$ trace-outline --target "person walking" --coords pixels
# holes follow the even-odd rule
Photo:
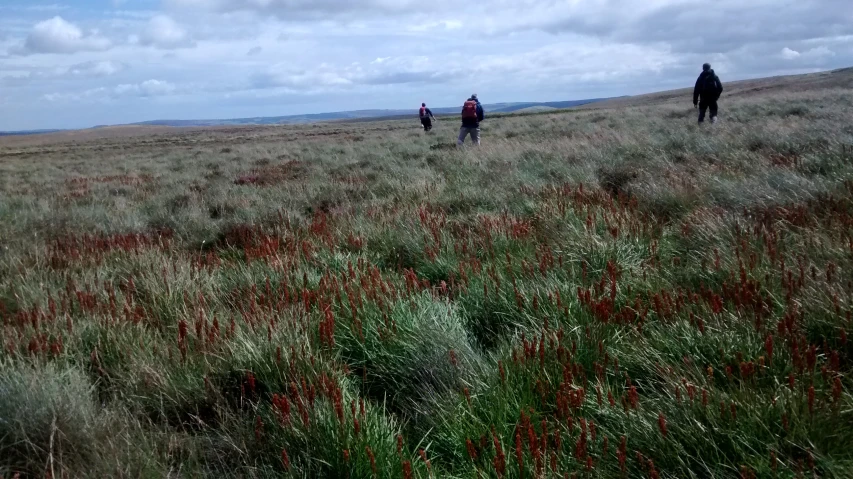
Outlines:
[[[694,87],[693,100],[694,108],[699,107],[699,112],[698,123],[704,123],[706,113],[710,108],[710,119],[711,123],[716,123],[718,112],[718,101],[723,91],[723,87],[719,78],[715,73],[710,64],[706,63],[703,66],[703,71],[699,76]]]
[[[464,104],[462,110],[462,124],[457,142],[457,146],[462,146],[467,136],[470,135],[472,142],[476,145],[480,145],[480,132],[479,123],[484,120],[484,110],[478,99],[477,94],[473,94]]]
[[[432,128],[432,121],[435,120],[434,116],[430,109],[426,107],[426,103],[422,103],[421,107],[419,111],[419,117],[422,124],[425,132],[429,132]]]

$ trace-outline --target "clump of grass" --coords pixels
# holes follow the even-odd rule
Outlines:
[[[465,383],[471,380],[472,374],[480,368],[480,356],[469,343],[467,334],[455,308],[424,296],[413,299],[414,303],[397,303],[384,314],[379,311],[364,311],[359,320],[358,330],[348,328],[342,336],[342,353],[347,362],[362,376],[362,387],[365,394],[380,403],[387,403],[391,409],[406,417],[414,417],[431,412],[435,400],[449,393],[458,394]]]
[[[74,367],[63,368],[53,364],[39,366],[6,362],[0,370],[0,449],[0,471],[5,470],[7,474],[22,473],[35,476],[65,474],[85,471],[97,454],[100,440],[105,432],[105,425],[95,401],[92,383],[87,376]]]
[[[612,196],[617,198],[621,196],[626,197],[630,195],[629,188],[630,184],[638,178],[637,172],[633,169],[626,166],[616,166],[618,167],[602,168],[598,170],[599,185]]]

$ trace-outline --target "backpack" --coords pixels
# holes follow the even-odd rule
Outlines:
[[[474,100],[469,100],[464,103],[462,111],[462,120],[478,120],[477,109],[477,104]]]
[[[713,73],[709,73],[706,77],[704,81],[703,92],[706,95],[716,96],[719,92],[718,85],[718,77]]]
[[[426,109],[425,107],[421,107],[419,113],[420,118],[423,119],[427,117],[426,113]]]

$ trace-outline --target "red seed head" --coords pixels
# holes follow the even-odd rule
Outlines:
[[[622,436],[619,448],[617,454],[617,456],[621,471],[624,475],[626,469],[627,449],[627,441],[626,436]]]
[[[255,394],[256,390],[256,383],[255,378],[252,372],[250,371],[248,372],[247,373],[247,380],[249,387],[249,388],[253,395]]]
[[[808,408],[810,413],[813,413],[815,400],[815,391],[814,386],[810,386],[809,390],[808,391]]]
[[[282,449],[281,454],[282,463],[285,469],[285,470],[289,471],[291,466],[290,465],[290,460],[287,452],[286,449]]]
[[[262,420],[260,416],[256,416],[255,433],[255,434],[257,441],[260,441],[262,437],[263,433],[263,427],[264,425]]]
[[[663,413],[659,413],[658,422],[659,427],[660,431],[664,438],[666,438],[668,433],[667,426],[667,422],[665,417]]]
[[[842,394],[842,383],[840,378],[838,377],[834,378],[832,393],[833,400],[836,404],[841,398]]]
[[[372,472],[374,477],[378,476],[377,475],[377,468],[375,458],[375,456],[373,452],[369,446],[366,446],[366,453],[368,456],[370,463]]]
[[[516,459],[518,464],[519,470],[519,475],[523,477],[523,447],[522,442],[521,435],[520,431],[516,431],[515,442],[515,449]]]
[[[476,460],[477,458],[477,454],[476,449],[470,438],[466,439],[466,446],[469,457],[472,461]]]
[[[773,342],[773,335],[771,334],[769,335],[768,335],[765,341],[765,349],[768,363],[772,362],[773,350],[774,343]]]

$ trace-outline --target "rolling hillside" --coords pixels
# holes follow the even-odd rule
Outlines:
[[[190,120],[158,120],[135,123],[136,125],[187,127],[210,126],[263,125],[298,124],[331,121],[366,120],[376,120],[396,118],[415,114],[418,108],[414,107],[410,109],[387,110],[389,109],[364,110],[268,117],[258,117],[235,119]],[[506,103],[484,104],[487,113],[511,113],[522,110],[539,107],[555,109],[564,109],[606,100],[601,98],[583,100],[548,102],[512,102]],[[460,106],[431,108],[435,115],[449,115],[459,113]]]

